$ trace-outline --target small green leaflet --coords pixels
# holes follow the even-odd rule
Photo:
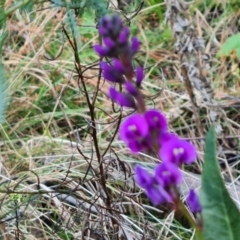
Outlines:
[[[238,33],[228,38],[222,46],[218,53],[218,56],[230,56],[232,52],[236,52],[236,55],[239,60],[240,60],[240,33]]]

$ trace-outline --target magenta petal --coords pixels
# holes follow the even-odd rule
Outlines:
[[[149,128],[148,130],[148,125],[143,115],[136,113],[137,114],[133,114],[126,118],[122,123],[119,130],[120,134],[120,139],[126,142],[128,142],[131,140],[137,140],[145,138],[148,134]]]
[[[136,154],[142,151],[143,151],[144,147],[145,146],[141,143],[142,142],[137,140],[133,140],[128,142],[127,143],[128,148],[132,151],[132,153]]]
[[[100,62],[100,66],[102,70],[105,70],[109,68],[109,64],[105,62]]]
[[[168,127],[167,121],[164,115],[158,110],[152,109],[154,110],[149,110],[145,112],[145,117],[148,123],[150,130],[153,131],[163,132],[167,131]]]
[[[139,186],[145,189],[153,185],[154,180],[152,175],[145,169],[138,165],[135,166],[136,180]]]
[[[182,175],[178,167],[174,164],[170,162],[166,162],[159,164],[155,169],[155,178],[158,183],[165,188],[173,185],[177,185],[181,183],[182,179]]]
[[[185,150],[182,158],[184,163],[186,164],[190,164],[196,161],[197,157],[197,152],[195,146],[191,143],[187,141],[185,141],[185,145],[184,148]]]
[[[175,164],[180,165],[184,163],[188,164],[192,163],[196,160],[197,156],[197,152],[195,147],[189,142],[185,140],[178,138],[174,138],[170,140],[163,143],[159,154],[162,161],[167,162],[171,162]]]

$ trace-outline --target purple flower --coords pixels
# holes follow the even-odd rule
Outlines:
[[[115,58],[113,61],[113,65],[116,70],[120,73],[124,74],[125,72],[125,67],[119,59]]]
[[[160,159],[164,162],[171,162],[179,166],[183,164],[183,163],[188,164],[192,163],[196,160],[197,156],[197,152],[195,147],[189,142],[185,140],[178,138],[173,137],[173,138],[168,141],[163,142],[159,153]]]
[[[145,169],[138,165],[136,165],[135,170],[136,176],[136,180],[139,186],[145,189],[151,187],[153,185],[154,181],[154,179],[152,175]]]
[[[134,99],[131,95],[119,92],[115,89],[116,88],[111,87],[109,89],[109,96],[113,101],[118,103],[121,107],[127,107],[136,109],[136,105]]]
[[[132,96],[136,96],[140,93],[139,92],[136,86],[134,86],[134,84],[132,82],[128,81],[125,82],[125,87],[128,93],[132,95]]]
[[[138,138],[143,138],[147,136],[148,134],[148,125],[143,115],[136,113],[137,114],[133,114],[126,118],[124,122],[121,124],[120,129],[120,137],[123,141],[127,142],[130,140],[132,140]]]
[[[181,183],[182,179],[182,175],[178,167],[174,164],[170,162],[164,162],[160,164],[155,168],[155,178],[158,183],[165,188],[169,188],[169,187],[177,185]]]
[[[139,41],[135,36],[130,43],[129,36],[130,32],[129,27],[123,25],[121,18],[116,14],[115,14],[111,16],[106,16],[100,19],[98,29],[99,29],[99,33],[103,38],[103,42],[104,46],[96,45],[94,47],[95,51],[102,57],[117,58],[121,59],[121,61],[125,63],[126,75],[133,77],[134,73],[133,72],[132,66],[128,66],[132,64],[132,58],[134,54],[138,51],[140,45]]]
[[[108,55],[109,49],[106,48],[101,46],[101,45],[96,44],[96,45],[93,46],[93,47],[95,51],[96,52],[102,57],[104,57]]]
[[[154,110],[149,110],[145,112],[145,116],[146,120],[148,123],[150,131],[156,131],[157,133],[166,132],[168,128],[168,126],[167,121],[165,117],[160,111],[153,109]]]
[[[121,124],[119,132],[120,132],[120,139],[124,141],[132,151],[137,153],[138,152],[142,150],[147,148],[148,146],[149,141],[146,142],[146,139],[148,139],[148,131],[149,133],[148,125],[143,115],[137,113],[130,116],[126,118],[124,122]]]
[[[110,37],[113,39],[118,37],[123,27],[122,21],[120,17],[116,14],[115,14],[111,16],[104,16],[104,17],[100,19],[99,24],[99,33],[104,37]]]
[[[113,48],[115,45],[115,43],[111,38],[107,37],[102,39],[104,40],[103,41],[106,47],[109,49]]]
[[[148,135],[144,138],[139,138],[132,141],[129,141],[127,144],[129,148],[130,148],[133,153],[137,153],[144,150],[151,150],[152,148],[152,139],[150,135]]]
[[[188,205],[190,209],[193,214],[200,213],[202,210],[201,203],[200,205],[199,199],[197,195],[193,189],[191,189],[188,196],[187,200],[186,200]]]
[[[133,55],[134,54],[139,50],[140,44],[140,43],[137,37],[133,37],[131,43],[131,47]]]
[[[144,189],[145,189],[147,197],[149,198],[154,205],[158,205],[165,202],[170,202],[172,201],[172,197],[171,196],[162,186],[157,183],[155,179],[148,171],[141,167],[142,166],[137,165],[135,168],[136,178],[138,185]]]
[[[125,80],[122,74],[122,70],[117,62],[116,61],[114,66],[112,66],[105,62],[101,62],[100,66],[103,71],[103,77],[107,80],[111,82],[120,83],[124,83],[125,81]]]
[[[122,43],[127,43],[129,36],[129,34],[130,32],[128,27],[124,27],[119,36],[119,42]]]

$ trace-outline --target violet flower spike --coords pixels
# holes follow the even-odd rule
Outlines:
[[[187,198],[187,200],[186,200],[188,205],[190,209],[193,214],[200,213],[202,211],[202,207],[199,201],[199,199],[196,193],[193,189],[191,189]]]
[[[108,37],[106,36],[113,38],[113,39],[118,37],[123,27],[122,21],[120,17],[116,14],[110,16],[109,15],[102,17],[99,22],[99,34],[100,34],[104,37]]]
[[[170,162],[180,166],[185,163],[185,164],[189,164],[194,163],[197,157],[197,152],[195,146],[193,145],[189,142],[185,140],[178,138],[173,137],[171,140],[164,142],[163,143],[159,152],[160,159],[164,162]]]

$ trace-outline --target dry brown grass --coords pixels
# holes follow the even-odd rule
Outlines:
[[[9,36],[4,47],[5,66],[9,74],[11,100],[5,124],[1,126],[0,196],[1,210],[0,220],[3,234],[11,239],[114,239],[114,231],[117,226],[113,226],[110,219],[115,219],[118,225],[119,239],[190,239],[193,234],[186,224],[182,226],[175,219],[175,213],[166,206],[160,209],[152,207],[139,189],[135,186],[132,167],[137,163],[153,168],[158,159],[143,153],[138,156],[131,155],[129,150],[116,137],[111,148],[101,161],[106,174],[106,185],[111,197],[112,213],[108,208],[103,187],[99,181],[99,166],[98,157],[93,149],[93,142],[89,130],[89,112],[84,94],[79,88],[74,65],[73,51],[68,41],[64,40],[64,50],[61,57],[53,61],[47,60],[44,56],[47,51],[48,57],[52,51],[56,57],[62,45],[62,22],[66,17],[65,12],[54,9],[48,9],[32,13],[16,11],[7,21]],[[143,91],[146,96],[151,96],[148,100],[149,107],[155,107],[165,112],[170,124],[171,131],[191,140],[199,149],[199,162],[192,169],[184,169],[185,179],[183,186],[183,200],[186,196],[186,190],[193,186],[200,188],[199,174],[202,168],[204,137],[198,136],[190,99],[180,78],[179,72],[180,60],[173,47],[174,39],[170,38],[164,42],[161,34],[165,28],[163,23],[158,24],[158,18],[151,8],[145,7],[133,21],[132,28],[142,40],[142,51],[137,58],[147,68]],[[240,12],[233,15],[216,10],[219,21],[216,22],[212,11],[206,8],[203,12],[197,11],[196,26],[206,41],[206,52],[212,56],[210,72],[215,93],[215,98],[223,113],[221,124],[224,130],[218,137],[218,154],[220,162],[224,164],[222,173],[231,186],[231,191],[239,204],[239,189],[235,184],[239,176],[238,141],[239,135],[239,75],[237,59],[217,58],[216,52],[227,37],[238,31],[236,27]],[[117,124],[116,120],[120,112],[114,112],[106,95],[109,83],[103,82],[100,86],[100,93],[96,101],[96,118],[100,153],[104,152]],[[83,47],[80,52],[81,64],[85,67],[97,58],[89,49],[97,39],[97,30],[93,28],[82,36]],[[85,72],[85,79],[91,98],[96,88],[99,71],[92,68]],[[210,124],[207,106],[199,96],[198,103],[202,125],[206,131]],[[157,19],[152,32],[147,31],[152,27],[149,19],[153,16]],[[82,157],[77,148],[84,152],[85,158]],[[10,6],[12,1],[6,1],[6,5]],[[164,4],[156,4],[156,9]]]

